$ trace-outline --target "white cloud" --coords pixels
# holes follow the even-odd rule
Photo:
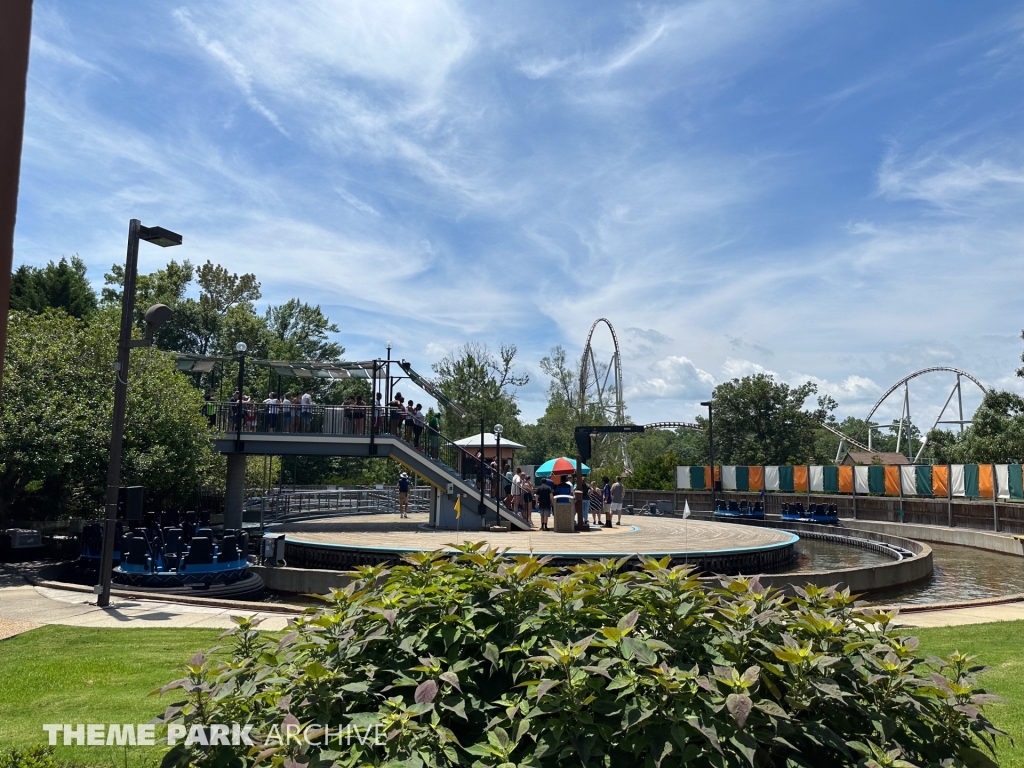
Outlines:
[[[948,212],[963,213],[982,205],[990,210],[994,206],[1019,205],[1024,199],[1024,163],[1019,158],[1019,150],[999,147],[976,147],[965,153],[953,153],[951,148],[926,148],[910,157],[903,157],[893,148],[887,153],[878,171],[878,193],[894,199],[920,200]]]
[[[647,375],[628,385],[624,396],[627,400],[674,400],[708,396],[715,385],[715,379],[711,374],[697,367],[689,358],[682,356],[668,356],[653,363],[648,367]]]
[[[760,374],[764,374],[779,379],[779,374],[749,360],[739,359],[728,357],[724,362],[722,366],[723,376],[727,379],[741,378]]]
[[[194,23],[188,9],[180,8],[173,12],[174,16],[204,50],[224,67],[241,92],[252,109],[264,117],[278,130],[283,134],[287,134],[277,115],[265,106],[255,94],[253,86],[253,77],[244,64],[227,50],[223,43],[208,36],[206,32]]]

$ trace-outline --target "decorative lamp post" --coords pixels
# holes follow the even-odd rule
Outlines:
[[[237,385],[238,397],[236,404],[236,433],[235,450],[241,453],[242,447],[242,428],[244,417],[243,398],[245,354],[247,350],[247,346],[245,342],[240,341],[234,346],[239,355],[239,368]]]
[[[131,340],[134,317],[139,243],[141,239],[164,248],[182,244],[182,236],[160,227],[144,227],[139,219],[130,220],[124,279],[117,360],[114,364],[115,377],[113,411],[105,509],[106,513],[102,554],[99,569],[100,583],[93,589],[97,595],[97,607],[109,606],[121,471],[130,348],[152,345],[154,332],[169,320],[172,311],[164,305],[155,305],[147,311],[145,337],[140,340]]]
[[[500,449],[500,442],[503,431],[503,426],[497,423],[494,427],[496,442],[497,478],[496,477],[497,487],[496,496],[495,500],[497,505],[503,501],[502,494],[504,483],[504,467]]]

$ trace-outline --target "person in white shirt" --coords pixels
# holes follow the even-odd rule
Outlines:
[[[301,399],[301,416],[303,427],[303,431],[309,432],[312,418],[312,409],[313,401],[311,388],[307,388]]]
[[[266,414],[266,427],[268,432],[275,432],[277,428],[278,415],[279,411],[278,400],[275,392],[271,392],[268,398],[262,402],[267,405]]]

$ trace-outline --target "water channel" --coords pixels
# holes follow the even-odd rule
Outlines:
[[[902,588],[873,593],[863,599],[870,604],[929,603],[962,601],[1024,593],[1024,558],[1016,556],[960,546],[932,543],[934,572],[931,578]],[[816,571],[880,565],[892,559],[869,550],[823,541],[802,539],[797,546],[798,558],[796,570]]]

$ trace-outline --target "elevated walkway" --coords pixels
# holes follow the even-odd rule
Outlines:
[[[278,431],[260,419],[252,419],[240,436],[227,430],[213,441],[215,450],[228,456],[228,514],[233,501],[241,509],[241,495],[231,486],[244,479],[244,462],[233,462],[231,457],[252,455],[307,456],[328,456],[393,459],[428,482],[451,508],[457,496],[462,495],[462,513],[480,513],[480,491],[474,482],[479,466],[475,457],[443,436],[424,429],[422,440],[424,447],[418,448],[400,437],[392,434],[369,434],[369,427],[355,419],[346,421],[341,408],[319,406],[305,423],[298,417],[295,428],[309,431]],[[502,522],[517,530],[529,531],[536,529],[517,513],[485,493],[481,517],[494,523]],[[224,426],[231,426],[229,404],[221,406]],[[232,472],[232,464],[239,464],[243,470]]]

